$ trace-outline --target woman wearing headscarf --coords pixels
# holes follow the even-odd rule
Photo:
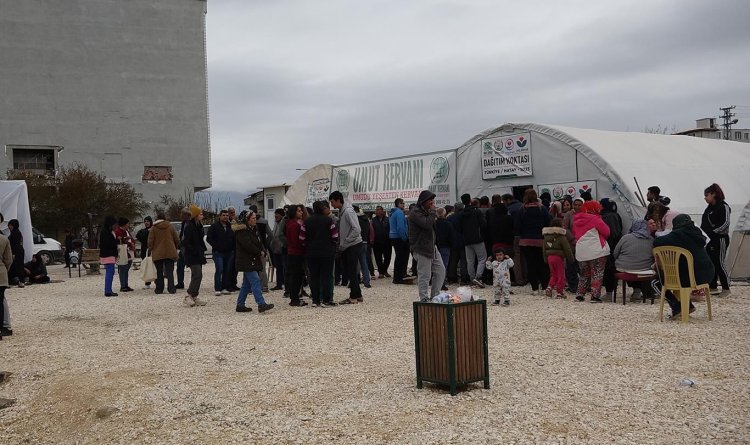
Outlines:
[[[303,223],[306,216],[306,209],[302,204],[289,206],[288,215],[288,221],[285,227],[285,235],[287,239],[287,256],[288,260],[287,275],[285,279],[286,284],[289,291],[290,301],[289,306],[307,306],[306,302],[300,299],[300,292],[303,285],[304,275],[304,257],[305,253],[304,240],[304,234],[302,230]]]
[[[194,204],[190,204],[190,218],[185,225],[183,236],[184,261],[186,266],[190,268],[191,274],[191,279],[187,290],[187,294],[184,298],[184,304],[189,307],[198,306],[205,306],[206,302],[198,298],[202,276],[202,265],[206,264],[205,253],[207,249],[203,238],[204,234],[202,222],[203,218],[203,214],[202,209]]]
[[[633,273],[650,270],[654,262],[653,253],[653,237],[648,227],[647,220],[639,219],[633,221],[629,233],[623,236],[614,249],[613,254],[616,271]],[[649,288],[645,282],[640,282],[641,288],[634,288],[633,297],[635,299],[640,298],[642,290],[649,294]]]
[[[708,205],[703,214],[700,228],[709,236],[709,242],[706,249],[714,267],[714,275],[709,284],[712,293],[718,293],[717,277],[721,284],[722,290],[719,296],[725,296],[730,293],[729,276],[725,261],[729,244],[729,230],[731,209],[725,200],[724,192],[718,184],[714,183],[704,190],[704,199]]]
[[[610,229],[600,216],[601,204],[596,201],[586,201],[581,208],[581,212],[574,214],[573,229],[576,242],[575,257],[578,262],[580,270],[576,301],[585,301],[584,295],[591,289],[591,303],[601,303],[600,295],[606,261],[610,253],[610,249],[607,240],[610,234]]]
[[[104,289],[105,297],[114,297],[119,295],[112,291],[112,283],[114,278],[118,241],[115,235],[115,231],[117,228],[117,222],[114,216],[108,215],[105,218],[99,234],[100,264],[105,268],[105,276]]]
[[[24,273],[23,268],[25,251],[23,245],[23,236],[19,228],[19,221],[16,219],[11,219],[8,223],[9,234],[8,238],[13,256],[13,262],[9,272],[9,284],[16,285],[22,289],[24,286]]]
[[[146,216],[143,221],[144,227],[136,233],[136,238],[140,243],[140,257],[143,261],[147,255],[148,251],[148,247],[147,247],[149,236],[149,232],[153,225],[153,221],[150,216]],[[144,289],[149,289],[151,282],[145,282]]]
[[[692,254],[696,284],[705,284],[710,282],[714,276],[714,266],[705,248],[706,239],[700,229],[696,227],[689,215],[679,214],[673,219],[673,228],[670,233],[656,238],[653,243],[653,247],[668,246],[673,246],[686,249]],[[682,310],[680,301],[669,290],[666,294],[666,299],[672,310],[672,319],[679,319]],[[687,263],[682,259],[679,265],[679,273],[682,286],[689,287],[689,275]],[[661,284],[655,279],[654,286],[656,291],[661,293]],[[694,312],[694,306],[690,302],[689,312]]]
[[[8,275],[8,271],[12,264],[13,260],[9,241],[4,235],[0,234],[0,312],[0,341],[3,335],[12,335],[9,322],[10,314],[8,313],[7,302],[5,299],[5,291],[9,286]],[[0,213],[0,222],[3,222],[3,217]],[[6,328],[6,318],[8,324]]]

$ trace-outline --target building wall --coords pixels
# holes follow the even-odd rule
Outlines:
[[[0,144],[5,150],[0,155],[0,172],[13,168],[13,146],[64,146],[57,158],[57,165],[83,164],[106,175],[110,180],[130,182],[149,201],[156,202],[161,194],[184,196],[186,189],[197,190],[211,186],[208,122],[205,35],[206,2],[197,0],[0,0],[0,97]],[[172,179],[156,183],[144,182],[144,170],[146,166],[171,167]]]

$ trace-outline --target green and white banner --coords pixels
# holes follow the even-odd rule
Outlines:
[[[403,198],[407,205],[416,202],[421,191],[427,189],[436,194],[435,205],[439,207],[456,202],[456,151],[449,151],[369,162],[337,166],[333,168],[331,188],[342,192],[347,200],[365,210],[373,210],[379,205],[387,209],[392,208],[395,198]]]
[[[482,180],[486,180],[515,177],[521,177],[532,176],[531,149],[531,136],[529,132],[485,139],[481,141]]]

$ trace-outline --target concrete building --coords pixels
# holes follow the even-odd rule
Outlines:
[[[184,196],[186,190],[196,191],[211,187],[205,36],[206,0],[36,0],[32,1],[0,0],[0,98],[0,148],[0,170],[21,169],[52,175],[62,166],[80,164],[102,173],[110,180],[131,183],[147,202],[157,202],[160,195]]]
[[[725,131],[717,127],[717,118],[704,118],[696,120],[696,128],[675,133],[675,135],[682,135],[705,138],[712,139],[724,139],[724,135]],[[730,130],[728,140],[740,142],[750,143],[750,129],[741,129],[733,128]]]

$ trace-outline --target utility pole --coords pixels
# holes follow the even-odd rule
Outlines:
[[[735,116],[735,113],[731,113],[731,110],[735,108],[734,104],[733,106],[725,107],[719,109],[725,113],[721,117],[725,122],[720,126],[724,127],[724,139],[729,141],[730,137],[731,126],[739,121],[731,118]]]

